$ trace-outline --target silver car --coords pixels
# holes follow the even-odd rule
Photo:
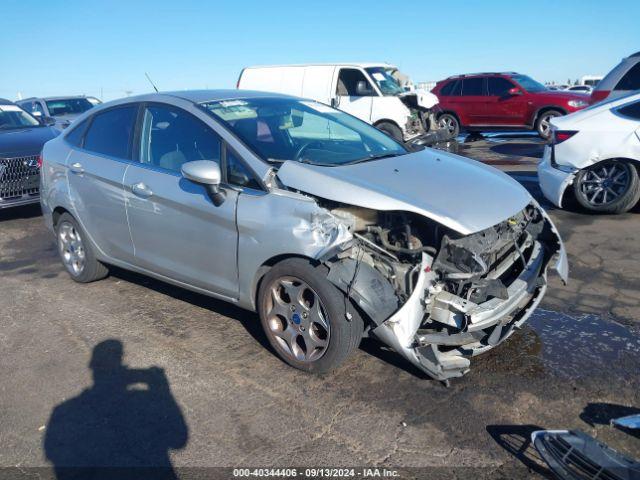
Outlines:
[[[47,225],[55,233],[61,260],[74,281],[90,282],[107,276],[109,264],[128,269],[256,311],[272,347],[289,365],[311,372],[326,372],[347,359],[365,334],[379,339],[435,379],[446,381],[469,371],[471,357],[495,347],[521,326],[540,302],[547,287],[546,274],[549,264],[566,280],[568,267],[563,243],[548,216],[517,182],[494,168],[431,148],[412,152],[372,126],[321,103],[276,94],[231,90],[165,93],[131,97],[98,106],[80,117],[64,134],[46,144],[43,153],[41,202]]]

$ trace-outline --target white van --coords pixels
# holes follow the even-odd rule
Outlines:
[[[400,141],[418,140],[433,124],[430,120],[431,109],[438,103],[437,97],[429,92],[412,92],[402,88],[391,74],[398,69],[390,64],[357,63],[348,64],[331,64],[264,66],[249,67],[242,70],[237,83],[237,88],[242,89],[282,93],[315,100],[337,108],[357,117],[379,128]]]

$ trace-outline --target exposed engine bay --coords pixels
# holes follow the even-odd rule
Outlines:
[[[399,98],[411,111],[412,115],[407,124],[407,130],[411,133],[421,133],[437,129],[436,115],[438,112],[438,98],[430,92],[418,90],[402,94]]]
[[[469,370],[470,358],[499,344],[524,322],[541,299],[546,288],[546,267],[553,255],[560,250],[560,240],[544,213],[533,203],[515,215],[487,229],[465,236],[417,214],[397,211],[387,212],[336,204],[323,205],[337,219],[348,227],[352,240],[321,260],[329,267],[328,279],[344,292],[351,301],[370,321],[368,333],[380,339],[432,377],[445,381],[450,378],[461,376]]]

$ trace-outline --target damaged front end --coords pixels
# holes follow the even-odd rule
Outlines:
[[[405,212],[379,212],[359,207],[327,206],[332,214],[347,225],[353,239],[337,253],[333,250],[321,260],[329,267],[328,279],[344,292],[371,321],[370,334],[381,340],[433,378],[444,381],[469,372],[471,358],[500,344],[525,322],[541,300],[547,287],[546,270],[551,260],[565,282],[567,273],[566,255],[559,235],[544,211],[533,201],[527,207],[510,218],[484,230],[468,235],[462,235],[422,216]]]

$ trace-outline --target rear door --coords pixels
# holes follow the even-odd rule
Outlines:
[[[485,112],[483,120],[487,125],[504,126],[520,126],[526,124],[527,102],[525,98],[526,94],[520,95],[509,95],[509,90],[518,86],[505,77],[487,77],[487,92]]]
[[[338,72],[336,87],[336,108],[359,118],[371,124],[371,116],[373,101],[373,97],[378,95],[367,78],[361,70],[354,68],[340,68]],[[371,94],[361,95],[357,92],[357,86],[359,82],[364,82]]]
[[[129,104],[108,109],[96,114],[85,124],[81,124],[69,134],[81,134],[78,146],[72,150],[67,160],[69,191],[76,218],[96,245],[106,256],[128,262],[133,259],[133,251],[126,214],[123,181],[125,171],[131,162],[134,126],[139,104]],[[77,130],[86,127],[86,131]]]
[[[146,104],[141,115],[140,137],[137,155],[138,161],[127,170],[124,182],[127,201],[127,211],[137,265],[154,273],[231,298],[237,298],[237,233],[235,217],[238,190],[226,189],[226,199],[219,207],[213,204],[203,186],[184,179],[180,172],[183,163],[196,160],[209,160],[221,163],[223,145],[216,133],[202,121],[186,111],[169,104]]]
[[[470,77],[462,79],[462,90],[461,95],[458,99],[460,106],[459,108],[462,113],[462,123],[469,126],[478,125],[483,125],[483,118],[486,108],[487,98],[485,94],[486,86],[485,88],[486,77]]]

